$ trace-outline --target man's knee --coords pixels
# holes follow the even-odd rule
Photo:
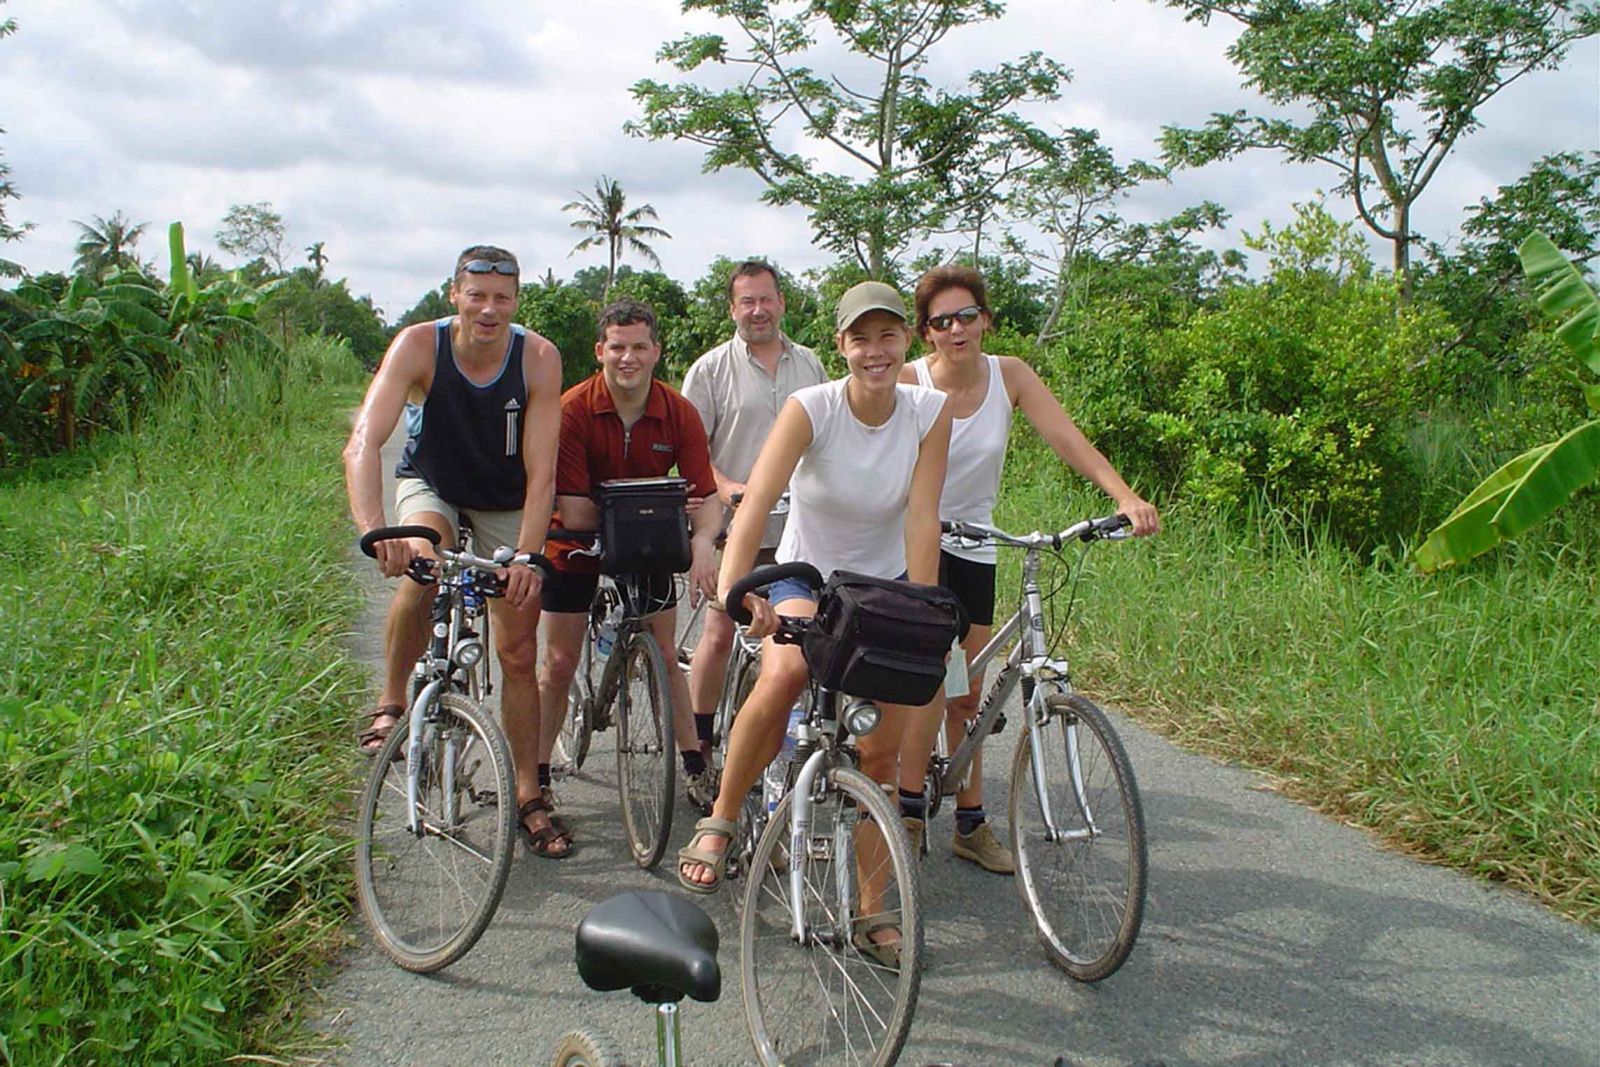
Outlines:
[[[517,639],[497,642],[497,651],[503,674],[508,678],[531,682],[537,678],[538,658],[538,645],[535,633]]]
[[[703,629],[697,647],[697,654],[707,654],[721,657],[727,655],[731,651],[734,629],[732,621],[722,612],[707,610],[704,616]]]
[[[570,684],[578,666],[581,650],[581,644],[570,644],[566,642],[547,641],[540,679],[544,683],[565,689]]]

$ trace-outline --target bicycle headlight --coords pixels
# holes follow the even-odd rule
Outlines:
[[[454,662],[463,669],[474,667],[481,659],[483,654],[482,642],[474,639],[461,642],[457,645],[454,655]]]
[[[859,737],[868,734],[878,726],[881,720],[881,711],[876,704],[868,700],[856,698],[844,710],[842,720],[850,734]]]

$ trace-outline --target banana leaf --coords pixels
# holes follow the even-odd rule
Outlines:
[[[1600,478],[1600,419],[1582,425],[1552,443],[1539,445],[1510,461],[1478,486],[1414,553],[1414,562],[1425,574],[1465,562],[1517,536],[1552,514],[1578,491]]]
[[[1546,236],[1535,231],[1519,246],[1518,253],[1525,273],[1535,286],[1539,306],[1546,314],[1559,320],[1570,315],[1556,330],[1557,337],[1593,373],[1600,375],[1600,299],[1586,283],[1577,269]]]

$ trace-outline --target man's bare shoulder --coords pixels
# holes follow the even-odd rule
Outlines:
[[[399,376],[408,380],[419,380],[431,374],[435,345],[435,327],[432,322],[413,324],[402,328],[391,342],[380,365],[379,373]]]

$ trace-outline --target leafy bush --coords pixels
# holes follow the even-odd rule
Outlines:
[[[1134,315],[1094,324],[1054,353],[1056,379],[1082,401],[1073,407],[1090,436],[1127,473],[1202,503],[1237,512],[1261,495],[1290,522],[1324,522],[1346,544],[1366,546],[1417,525],[1417,475],[1405,437],[1418,409],[1414,366],[1449,333],[1449,324],[1436,308],[1398,311],[1393,282],[1374,277],[1359,237],[1315,206],[1301,206],[1296,220],[1281,231],[1265,230],[1252,246],[1267,252],[1275,273],[1264,283],[1231,287],[1214,311],[1202,311],[1174,330],[1158,334]]]

